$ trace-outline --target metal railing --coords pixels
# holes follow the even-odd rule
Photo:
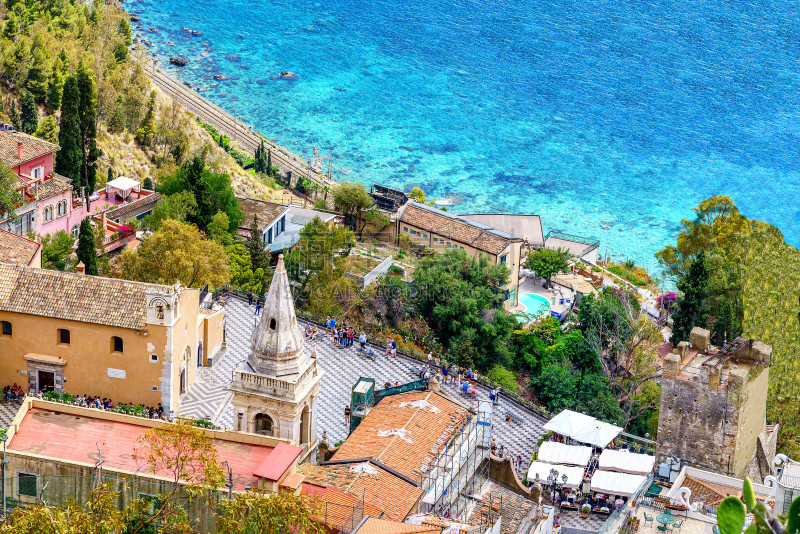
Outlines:
[[[580,236],[564,232],[550,230],[545,236],[545,243],[548,238],[552,237],[589,245],[599,247],[600,243],[600,240],[593,238],[589,238],[584,236]]]

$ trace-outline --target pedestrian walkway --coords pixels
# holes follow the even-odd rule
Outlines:
[[[344,423],[344,408],[350,401],[351,389],[360,376],[374,378],[378,388],[387,381],[407,383],[417,379],[416,371],[422,363],[400,355],[391,361],[378,349],[376,361],[363,357],[356,349],[359,343],[348,349],[337,348],[330,339],[321,334],[316,341],[320,364],[325,371],[319,399],[318,430],[319,438],[325,430],[331,445],[347,437],[347,427]],[[213,367],[201,370],[195,382],[182,398],[178,414],[195,418],[209,418],[220,427],[233,428],[234,413],[226,387],[231,383],[235,368],[246,359],[249,350],[250,336],[255,326],[254,308],[236,298],[230,298],[226,305],[226,348],[214,358]],[[501,396],[493,416],[493,434],[499,446],[503,445],[508,455],[521,455],[526,466],[537,443],[543,432],[544,419],[505,399]],[[461,397],[455,384],[442,384],[442,390],[467,405],[476,401]],[[489,389],[479,385],[476,389],[478,400],[489,400]],[[314,344],[307,341],[306,350],[310,354]],[[505,419],[509,412],[513,417],[512,422]]]
[[[16,399],[18,400],[4,401],[0,402],[0,429],[8,428],[19,409],[24,399]]]

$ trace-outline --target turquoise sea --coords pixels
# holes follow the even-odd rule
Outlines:
[[[601,239],[601,253],[655,267],[654,252],[675,239],[681,221],[701,199],[717,194],[729,194],[745,214],[777,225],[793,245],[800,241],[800,3],[796,1],[709,2],[700,0],[600,1],[416,0],[291,0],[126,0],[124,8],[141,16],[139,36],[154,43],[150,50],[178,78],[204,90],[203,94],[292,151],[309,158],[313,147],[333,156],[334,178],[408,189],[417,184],[431,196],[454,199],[456,212],[540,213],[545,228]],[[184,69],[169,66],[167,58],[180,53],[191,61]],[[297,81],[275,79],[282,70],[297,73]],[[183,26],[203,33],[191,36]],[[230,77],[216,82],[215,73]]]

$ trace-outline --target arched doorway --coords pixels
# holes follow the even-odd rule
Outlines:
[[[203,343],[201,340],[198,345],[197,356],[197,366],[202,368],[203,364]]]
[[[255,416],[254,422],[255,424],[255,433],[270,436],[274,436],[274,423],[271,417],[266,414],[260,413]]]
[[[300,427],[300,442],[301,444],[310,442],[310,431],[311,413],[309,408],[307,405],[303,410],[301,414]]]

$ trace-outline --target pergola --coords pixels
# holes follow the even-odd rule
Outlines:
[[[106,183],[105,190],[106,198],[112,193],[117,195],[123,200],[129,197],[132,191],[141,192],[141,187],[140,182],[123,176],[121,176],[111,181]]]

